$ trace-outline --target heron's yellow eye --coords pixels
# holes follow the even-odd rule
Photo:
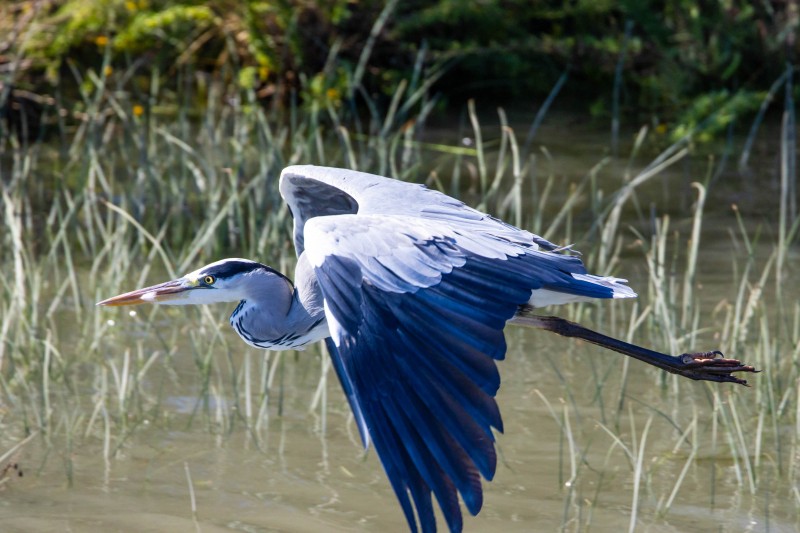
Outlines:
[[[204,277],[204,283],[208,285],[210,285],[214,284],[215,280],[215,277],[210,275],[208,275]]]

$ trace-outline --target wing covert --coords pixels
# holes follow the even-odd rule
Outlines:
[[[549,251],[558,250],[557,246],[543,238],[510,225],[500,220],[478,211],[451,197],[422,185],[346,169],[306,165],[296,165],[285,168],[281,173],[280,190],[282,196],[287,203],[294,219],[294,238],[297,255],[301,254],[305,248],[305,223],[315,217],[346,214],[375,215],[401,215],[456,224],[473,232],[492,234],[523,245]]]

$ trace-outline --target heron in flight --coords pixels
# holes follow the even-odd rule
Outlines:
[[[364,446],[373,444],[411,530],[436,531],[432,499],[434,495],[451,532],[463,529],[458,494],[469,512],[475,516],[483,504],[481,477],[491,481],[496,469],[495,432],[504,430],[495,395],[501,382],[495,361],[505,358],[504,328],[508,324],[532,326],[597,344],[690,379],[747,384],[732,373],[756,371],[752,367],[714,352],[667,355],[608,337],[561,318],[533,314],[533,308],[603,298],[631,298],[637,295],[620,279],[589,274],[578,257],[538,236],[476,210],[455,199],[424,186],[350,170],[310,166],[290,166],[281,173],[280,192],[294,217],[294,242],[298,258],[294,279],[253,260],[234,258],[214,262],[180,278],[101,301],[98,305],[118,306],[151,302],[170,305],[237,303],[229,322],[245,342],[257,348],[276,350],[299,349],[324,338],[335,369],[358,426]]]

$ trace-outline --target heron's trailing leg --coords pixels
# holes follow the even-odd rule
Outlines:
[[[604,335],[562,318],[551,316],[541,316],[533,314],[533,308],[524,305],[511,322],[514,324],[544,329],[566,337],[574,337],[632,357],[672,373],[696,380],[705,380],[719,382],[730,382],[747,385],[746,381],[731,374],[735,372],[759,372],[752,367],[737,360],[724,358],[720,351],[690,353],[674,356],[669,355],[635,345]]]

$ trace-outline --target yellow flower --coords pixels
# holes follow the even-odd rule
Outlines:
[[[110,65],[106,65],[108,66],[105,66],[103,71],[105,76],[107,77],[111,75],[113,72],[113,67]]]
[[[125,2],[125,6],[127,10],[132,12],[137,10],[137,6],[138,7],[136,3],[130,0],[129,0]]]
[[[327,98],[332,101],[339,101],[340,99],[340,92],[338,89],[334,88],[331,88],[327,89],[326,94]]]
[[[259,78],[260,80],[264,81],[268,78],[269,74],[269,68],[265,66],[261,66],[258,70]]]
[[[137,104],[133,106],[132,111],[133,115],[137,117],[138,117],[142,116],[144,112],[144,107],[141,105]]]
[[[100,47],[104,47],[108,44],[109,40],[107,36],[103,35],[102,35],[95,37],[95,44]]]

